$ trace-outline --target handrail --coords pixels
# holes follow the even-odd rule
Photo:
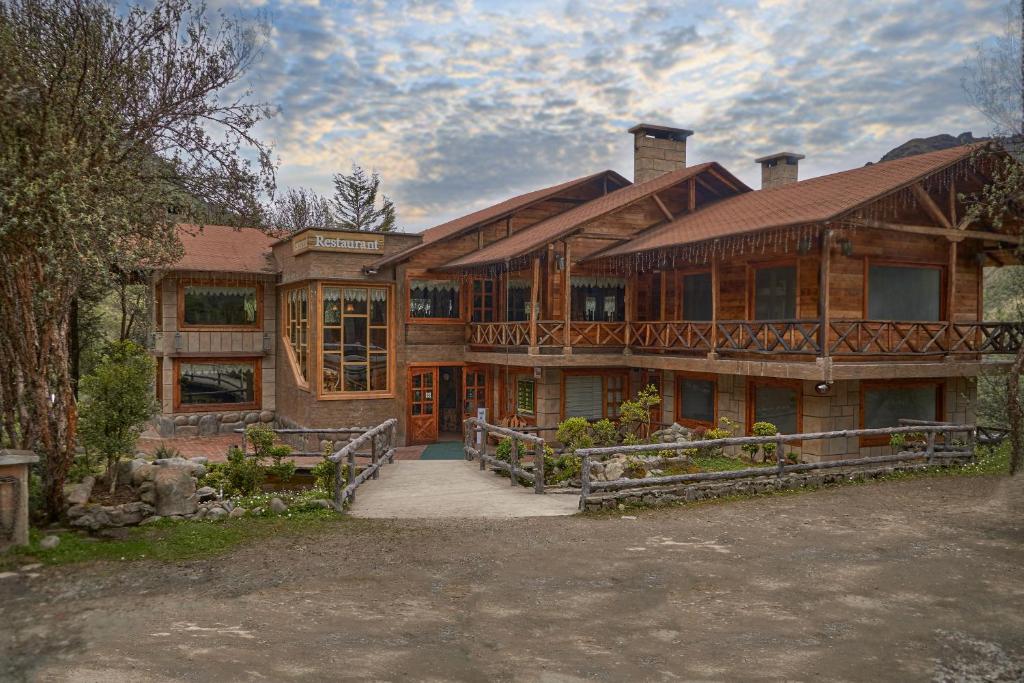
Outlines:
[[[467,460],[480,459],[480,470],[485,470],[488,464],[494,468],[509,472],[512,486],[516,486],[519,479],[534,484],[534,494],[544,494],[545,479],[544,458],[545,440],[541,437],[509,428],[490,424],[478,418],[466,418],[464,425],[464,453]],[[491,433],[507,437],[512,440],[509,462],[507,463],[486,452],[488,438]],[[519,442],[532,443],[533,472],[528,472],[519,467]],[[473,446],[473,438],[476,434],[481,436],[479,449]]]
[[[397,418],[391,418],[358,436],[327,459],[336,464],[336,470],[334,492],[334,505],[336,510],[340,512],[347,501],[354,501],[356,489],[371,477],[375,479],[379,478],[379,470],[386,462],[393,462],[395,453],[395,438],[398,422]],[[371,451],[371,463],[358,475],[355,460],[357,450],[363,446],[370,441]],[[340,474],[343,460],[347,460],[348,470],[348,485],[342,490]],[[387,437],[383,443],[379,443],[378,437],[383,435]]]

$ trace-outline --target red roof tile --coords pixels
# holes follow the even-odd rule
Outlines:
[[[715,162],[709,162],[667,173],[642,183],[635,184],[619,189],[517,232],[482,249],[471,253],[445,264],[441,269],[451,269],[475,267],[501,262],[527,254],[547,244],[566,236],[585,223],[620,209],[707,171],[713,170],[737,186],[741,192],[749,192],[748,187]]]
[[[175,270],[242,273],[275,273],[277,269],[273,261],[271,246],[276,241],[275,237],[255,228],[239,228],[217,225],[200,226],[184,224],[178,227],[178,234],[184,246],[184,257],[174,266]]]
[[[496,204],[428,229],[422,233],[423,239],[421,243],[386,257],[372,264],[371,268],[380,268],[406,259],[437,242],[457,235],[463,232],[494,221],[565,191],[599,178],[603,175],[608,174],[625,183],[630,182],[613,171],[607,170],[516,196]]]
[[[779,187],[740,194],[711,204],[702,209],[640,234],[626,243],[614,246],[589,258],[594,259],[660,249],[709,239],[782,227],[829,221],[913,183],[928,175],[952,165],[973,153],[979,145],[967,145],[876,164],[801,181]]]

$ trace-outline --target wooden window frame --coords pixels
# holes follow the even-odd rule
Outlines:
[[[947,290],[949,280],[947,264],[938,263],[933,261],[920,261],[878,258],[865,256],[863,266],[862,301],[862,319],[867,320],[873,320],[869,317],[870,271],[871,266],[917,268],[938,270],[940,275],[939,290],[939,316],[937,320],[921,321],[889,321],[894,322],[940,323],[949,320],[947,306],[948,294]]]
[[[566,417],[565,413],[566,397],[566,378],[572,376],[600,376],[602,389],[602,415],[601,419],[617,419],[619,416],[611,417],[608,413],[608,399],[607,376],[623,376],[623,400],[629,400],[631,387],[630,374],[629,369],[563,369],[561,373],[560,388],[560,419],[564,421]]]
[[[313,310],[309,283],[302,283],[297,285],[288,286],[281,290],[279,306],[281,312],[280,319],[281,345],[285,351],[292,374],[298,388],[306,392],[310,392],[309,378],[311,370],[313,354],[310,354],[311,336],[310,314]],[[307,291],[306,311],[306,360],[305,367],[307,375],[303,377],[301,370],[301,364],[292,346],[290,335],[291,313],[289,306],[288,297],[291,293],[303,289]]]
[[[714,287],[714,280],[711,267],[706,267],[702,268],[686,269],[677,272],[676,282],[678,289],[676,299],[676,305],[677,319],[681,321],[699,323],[711,323],[713,320],[698,321],[694,320],[692,321],[685,319],[684,301],[685,303],[685,279],[690,276],[707,274],[712,279],[711,286]],[[714,293],[712,290],[711,296],[712,320],[714,317]]]
[[[745,430],[746,434],[752,434],[753,425],[756,421],[755,393],[758,386],[772,386],[790,388],[794,390],[797,398],[796,405],[797,418],[796,433],[803,433],[803,380],[763,377],[747,377],[746,388]],[[797,446],[800,442],[794,442]]]
[[[441,274],[424,272],[407,272],[404,285],[405,301],[405,322],[409,324],[443,325],[464,324],[469,320],[466,291],[466,285],[467,279],[459,276],[446,276]],[[459,286],[459,316],[452,318],[420,318],[412,316],[411,284],[412,280],[428,280],[458,282]]]
[[[264,324],[264,282],[258,280],[242,281],[236,279],[214,278],[190,278],[179,278],[176,283],[177,309],[177,316],[178,330],[184,331],[262,331]],[[213,286],[247,288],[256,287],[256,320],[253,324],[239,325],[204,325],[186,324],[185,319],[185,288],[189,286],[204,286]]]
[[[869,380],[862,380],[859,385],[858,408],[858,425],[860,429],[865,429],[865,393],[870,390],[920,387],[927,386],[936,388],[936,421],[943,421],[945,414],[945,397],[947,385],[945,379],[941,378],[932,379],[920,378],[911,378],[907,379]],[[889,437],[884,436],[863,436],[859,438],[860,446],[865,447],[889,445]]]
[[[800,299],[800,281],[801,274],[800,263],[801,259],[794,256],[746,263],[747,264],[746,283],[747,290],[746,301],[746,321],[757,321],[756,314],[756,275],[759,270],[787,267],[793,267],[795,274],[795,285],[794,320],[801,320]]]
[[[316,329],[316,365],[311,370],[315,373],[316,399],[324,401],[341,400],[368,400],[396,398],[396,344],[395,287],[394,283],[353,280],[321,280],[316,282],[315,293]],[[323,291],[325,287],[383,289],[388,292],[388,309],[386,315],[388,335],[388,387],[386,391],[346,392],[328,392],[324,390],[323,373]],[[369,342],[369,326],[367,333]]]
[[[676,372],[675,397],[675,420],[681,425],[691,428],[713,429],[717,427],[719,418],[719,398],[718,375],[713,373],[704,373]],[[682,399],[683,395],[682,383],[687,380],[711,381],[713,388],[713,420],[708,422],[686,418],[682,415]]]
[[[181,357],[173,359],[173,413],[182,413],[227,412],[260,410],[262,405],[262,358],[257,356],[249,357],[223,357],[212,356],[208,357]],[[252,365],[254,370],[254,384],[253,389],[254,401],[247,403],[230,403],[191,405],[185,405],[181,404],[180,387],[180,372],[182,363],[193,364],[240,364],[244,363]]]
[[[498,322],[498,284],[495,278],[483,277],[473,277],[468,280],[468,295],[466,321],[471,323],[476,322],[484,323],[489,322],[484,320],[476,321],[472,319],[478,310],[483,311],[488,309],[476,307],[474,299],[476,295],[474,289],[477,282],[481,283],[490,282],[492,287],[491,296],[491,322]],[[482,293],[481,296],[487,296]],[[423,319],[414,319],[418,321]]]

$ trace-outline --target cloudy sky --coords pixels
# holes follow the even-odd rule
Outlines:
[[[632,145],[625,129],[640,121],[690,128],[689,164],[716,159],[754,187],[760,183],[753,157],[787,149],[805,154],[802,178],[862,165],[908,139],[940,133],[987,133],[988,125],[965,101],[961,86],[965,63],[979,42],[1002,32],[1005,5],[999,0],[895,0],[890,2],[819,0],[702,0],[589,2],[585,0],[394,0],[345,3],[329,0],[226,0],[215,4],[231,12],[264,12],[274,25],[269,44],[249,79],[259,98],[281,106],[280,114],[260,130],[273,143],[280,161],[279,187],[305,185],[328,193],[331,174],[357,163],[380,171],[385,189],[397,203],[402,228],[414,232],[515,194],[610,167],[632,178]]]

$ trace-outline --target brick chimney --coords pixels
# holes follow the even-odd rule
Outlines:
[[[634,182],[641,183],[686,166],[686,138],[693,134],[691,130],[648,124],[639,124],[627,130],[634,135]]]
[[[760,163],[762,171],[762,180],[761,189],[768,189],[798,182],[798,166],[799,160],[804,159],[804,155],[797,154],[790,152],[782,152],[755,159],[755,163]]]

